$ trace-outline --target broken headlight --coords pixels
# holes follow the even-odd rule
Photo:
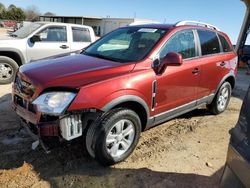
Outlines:
[[[68,106],[72,101],[76,95],[76,93],[68,92],[49,92],[41,95],[33,101],[33,105],[34,103],[38,108],[39,111],[43,113],[55,115],[61,115],[65,111]]]

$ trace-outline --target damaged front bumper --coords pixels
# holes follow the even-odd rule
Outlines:
[[[16,113],[20,116],[23,121],[35,135],[42,136],[59,136],[59,120],[52,121],[46,122],[40,122],[40,121],[42,114],[38,112],[32,112],[27,109],[17,104],[15,98],[13,101],[13,108]],[[25,100],[24,98],[23,100]]]
[[[49,137],[57,137],[61,140],[66,140],[68,141],[81,136],[82,134],[82,126],[81,113],[79,112],[73,113],[69,112],[65,112],[67,107],[63,106],[61,113],[54,113],[50,114],[43,112],[40,110],[41,104],[33,103],[40,97],[41,99],[44,94],[38,95],[39,90],[36,92],[37,89],[22,75],[19,73],[16,78],[14,83],[12,87],[12,105],[15,112],[21,117],[22,121],[22,125],[28,132],[34,140],[32,149],[39,144],[48,152],[48,150],[43,141]],[[55,92],[50,92],[50,94],[45,94],[49,96],[59,96],[63,95],[68,96],[68,100],[65,104],[69,103],[75,95],[74,93],[66,92],[61,93]]]
[[[57,137],[61,140],[65,140],[69,141],[82,135],[82,127],[81,114],[69,114],[62,116],[51,116],[43,114],[37,110],[36,106],[31,103],[28,99],[15,93],[14,93],[12,101],[14,111],[20,116],[22,121],[22,125],[27,131],[34,141],[32,145],[32,149],[34,149],[40,144],[44,150],[48,153],[50,152],[48,147],[44,144],[44,140],[49,137]]]
[[[22,122],[21,124],[23,128],[24,128],[34,141],[32,144],[32,149],[35,150],[40,143],[41,146],[47,154],[51,152],[50,151],[49,149],[44,143],[40,136],[36,134],[32,131],[31,130],[31,129],[27,123]]]

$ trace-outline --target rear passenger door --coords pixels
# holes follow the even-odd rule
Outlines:
[[[76,51],[84,48],[88,46],[91,42],[91,36],[90,32],[88,28],[73,26],[75,27],[71,27],[72,38],[71,51]]]
[[[208,96],[213,93],[214,93],[224,76],[228,73],[229,73],[230,66],[229,65],[229,61],[234,57],[227,54],[233,51],[227,41],[222,40],[224,39],[219,40],[219,35],[215,32],[207,30],[205,30],[199,29],[201,30],[197,30],[198,36],[200,43],[200,52],[201,56],[200,60],[201,76],[200,84],[197,90],[197,94],[199,98],[206,97],[204,96]],[[225,45],[221,46],[221,44],[222,43]],[[225,39],[222,35],[221,37]],[[227,44],[224,43],[226,42]]]
[[[188,108],[191,108],[195,106],[195,100],[197,99],[196,90],[199,83],[200,78],[199,69],[199,63],[197,60],[197,53],[196,42],[194,32],[192,29],[184,29],[186,30],[179,31],[171,36],[160,51],[159,55],[161,60],[168,52],[176,52],[182,55],[183,60],[183,64],[180,66],[168,66],[165,72],[161,75],[156,76],[157,85],[155,114],[159,114],[168,111],[186,104],[185,109],[188,105]],[[184,110],[181,107],[180,110]]]

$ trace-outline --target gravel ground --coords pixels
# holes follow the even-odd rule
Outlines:
[[[217,187],[223,168],[225,162],[229,138],[228,131],[236,124],[243,98],[250,82],[250,77],[245,75],[243,70],[240,70],[235,89],[228,108],[225,112],[217,116],[212,115],[204,108],[200,108],[182,116],[142,133],[140,141],[136,149],[130,157],[125,161],[111,167],[102,167],[88,156],[83,148],[83,142],[73,143],[56,148],[49,154],[45,154],[41,148],[37,148],[35,151],[31,150],[31,145],[32,141],[24,130],[19,130],[20,122],[17,116],[11,109],[11,85],[0,85],[0,187],[111,187],[206,187]]]

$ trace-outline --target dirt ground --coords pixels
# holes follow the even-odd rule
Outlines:
[[[209,114],[204,107],[199,109],[142,133],[140,141],[132,156],[122,163],[109,167],[102,167],[88,156],[84,150],[81,143],[74,143],[56,148],[49,154],[45,154],[41,148],[34,151],[30,149],[32,141],[24,130],[19,130],[20,122],[18,118],[11,108],[11,85],[0,86],[0,187],[217,187],[222,172],[226,157],[227,147],[229,139],[228,131],[235,125],[239,114],[239,110],[245,93],[250,82],[250,77],[244,75],[244,71],[240,71],[236,87],[233,93],[229,107],[223,114],[216,116]]]
[[[45,154],[43,150],[39,147],[35,151],[31,150],[31,139],[24,130],[20,129],[20,121],[15,113],[11,110],[11,85],[0,85],[0,187],[30,187],[34,188],[59,187],[171,187],[217,187],[223,170],[223,166],[225,162],[229,137],[228,131],[234,126],[237,121],[242,100],[250,82],[250,77],[245,75],[245,70],[240,70],[235,89],[228,108],[225,112],[217,116],[212,115],[204,108],[200,108],[182,116],[142,133],[139,144],[131,156],[125,161],[111,167],[103,167],[88,156],[81,143],[73,143],[56,148],[49,154]]]

